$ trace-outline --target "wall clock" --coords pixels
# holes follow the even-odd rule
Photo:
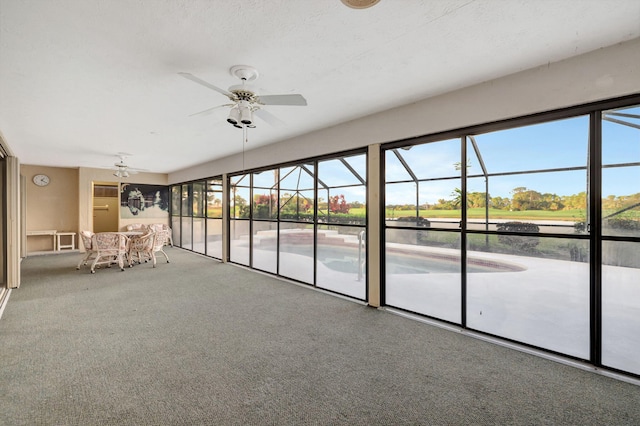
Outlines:
[[[33,177],[33,181],[35,185],[41,186],[45,186],[49,184],[50,182],[50,178],[46,175],[42,174],[38,174]]]

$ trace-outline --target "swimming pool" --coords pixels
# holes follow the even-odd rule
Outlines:
[[[407,249],[387,249],[385,269],[387,274],[422,274],[461,273],[461,264],[459,256],[448,252],[440,253],[435,250],[429,252],[420,250],[421,247],[407,246]],[[358,248],[353,246],[318,245],[317,256],[318,261],[331,270],[347,273],[358,273],[359,267],[359,261],[363,263],[367,253],[363,249],[359,257]],[[527,268],[519,265],[474,257],[468,257],[467,262],[467,273],[489,273],[522,271]],[[280,245],[280,252],[291,253],[312,257],[313,251],[311,246],[303,246],[292,244]]]

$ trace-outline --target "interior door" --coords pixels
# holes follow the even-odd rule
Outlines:
[[[93,200],[93,232],[113,232],[118,231],[118,214],[119,210],[118,191],[119,187],[117,183],[94,183]]]

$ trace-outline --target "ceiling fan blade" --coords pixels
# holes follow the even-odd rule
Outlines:
[[[283,95],[272,95],[258,96],[258,103],[265,105],[280,105],[303,106],[307,106],[307,101],[303,96],[299,94],[285,94]]]
[[[225,90],[211,84],[189,73],[179,72],[178,74],[185,78],[218,92],[232,99],[233,99],[233,94]]]
[[[258,109],[254,111],[254,114],[269,124],[276,127],[280,126],[284,126],[285,124],[284,122],[269,112],[262,109]]]
[[[235,105],[233,104],[224,104],[226,105],[221,105],[214,107],[195,113],[189,115],[189,117],[200,115],[205,115],[209,114],[215,110],[224,107],[229,107]]]

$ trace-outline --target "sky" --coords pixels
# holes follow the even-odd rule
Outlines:
[[[554,193],[558,195],[573,195],[587,190],[587,175],[589,128],[589,116],[578,117],[489,133],[474,136],[479,151],[489,174],[575,167],[585,167],[583,170],[489,177],[489,193],[493,197],[511,198],[512,190],[517,187],[524,187],[542,193]],[[398,151],[419,179],[458,177],[461,172],[455,168],[460,165],[460,139],[455,139],[415,146]],[[640,162],[640,129],[603,120],[603,165]],[[628,195],[640,192],[640,165],[632,167],[604,168],[603,173],[603,195]],[[438,199],[452,199],[453,189],[462,187],[459,179],[424,182],[420,184],[420,203],[436,203]],[[415,204],[415,184],[388,185],[386,204]],[[385,151],[386,181],[411,179],[393,151]],[[468,164],[468,175],[482,174],[481,164],[472,145],[469,141],[467,146]],[[485,192],[484,177],[468,180],[468,192]],[[614,117],[640,126],[640,106],[616,112],[635,114],[638,118]]]

